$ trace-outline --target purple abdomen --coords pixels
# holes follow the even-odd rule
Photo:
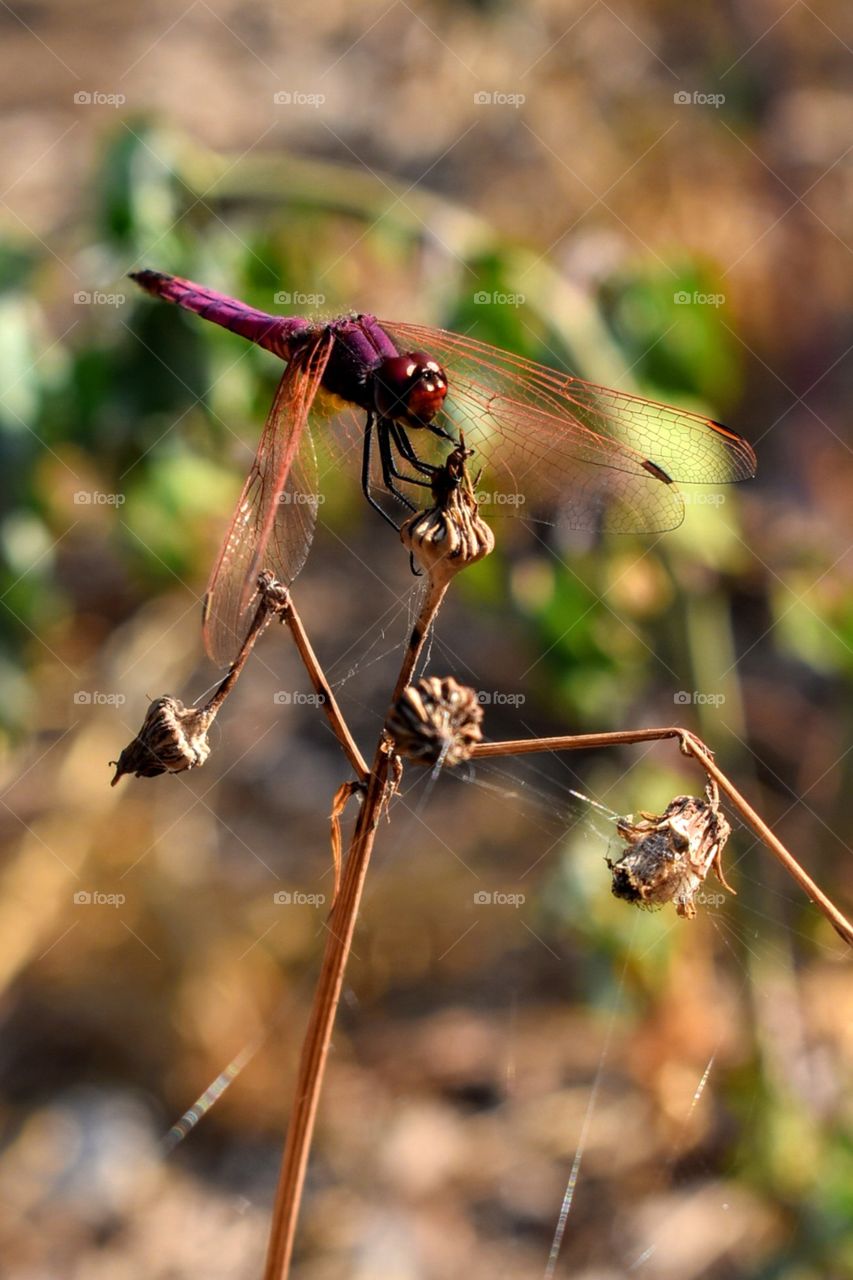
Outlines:
[[[398,356],[397,348],[373,316],[365,315],[342,317],[325,325],[314,323],[302,317],[275,317],[205,287],[175,276],[149,270],[131,273],[131,278],[149,293],[174,303],[228,329],[265,348],[284,360],[289,361],[299,345],[299,337],[323,327],[333,330],[337,339],[332,348],[323,378],[324,387],[338,396],[367,410],[374,405],[372,374],[385,358]]]
[[[289,360],[293,335],[309,328],[309,322],[301,317],[276,317],[249,307],[215,291],[174,276],[149,270],[131,273],[131,278],[149,293],[172,302],[230,330],[269,350],[282,359]]]

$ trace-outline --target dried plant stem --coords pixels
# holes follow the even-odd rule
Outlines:
[[[626,731],[617,731],[579,735],[512,740],[476,744],[472,755],[479,758],[511,756],[540,752],[591,749],[599,747],[636,744],[641,742],[675,738],[683,740],[692,736],[686,729],[674,727]]]
[[[471,759],[510,756],[537,752],[579,750],[638,743],[673,738],[679,739],[683,751],[697,760],[747,823],[818,907],[848,945],[853,946],[853,925],[815,883],[804,869],[716,764],[709,749],[695,734],[681,727],[662,728],[486,743],[475,745]]]
[[[280,609],[281,617],[290,630],[300,655],[334,733],[360,781],[366,782],[369,772],[368,766],[354,740],[311,645],[299,615],[293,603],[291,595],[288,591]]]
[[[447,581],[441,582],[429,577],[425,595],[416,621],[412,630],[404,656],[400,672],[391,699],[392,705],[396,702],[410,681],[435,617],[440,607],[447,589]]]
[[[379,821],[394,783],[396,760],[391,744],[383,732],[370,770],[366,774],[366,789],[345,864],[341,884],[328,921],[328,937],[301,1054],[294,1099],[273,1212],[273,1218],[264,1275],[265,1280],[284,1280],[288,1276],[314,1127],[334,1025],[367,870]],[[426,594],[408,643],[393,695],[395,700],[409,682],[447,588],[429,579]],[[305,644],[320,678],[325,680],[305,638]]]
[[[234,687],[258,639],[277,611],[266,595],[262,594],[249,630],[237,656],[207,705],[206,710],[211,713],[211,717],[216,714]]]
[[[379,820],[386,796],[391,757],[383,742],[377,752],[345,865],[340,889],[328,922],[328,936],[309,1021],[303,1044],[294,1099],[275,1202],[265,1270],[265,1280],[283,1280],[288,1275],[314,1126],[332,1034],[365,878]]]
[[[817,885],[785,846],[718,767],[701,741],[691,737],[685,744],[687,750],[699,760],[706,772],[725,794],[744,819],[827,918],[841,937],[848,945],[853,946],[853,925]]]

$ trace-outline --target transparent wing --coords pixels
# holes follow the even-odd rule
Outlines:
[[[444,366],[450,386],[440,425],[465,432],[465,442],[477,450],[474,465],[484,467],[481,489],[500,484],[509,503],[515,493],[559,509],[570,526],[625,532],[653,532],[674,528],[683,519],[684,503],[672,482],[726,483],[753,476],[756,456],[743,438],[711,419],[568,376],[461,335],[421,326],[382,322],[382,326],[401,350],[425,350]]]
[[[311,346],[291,360],[279,384],[251,467],[210,577],[204,608],[204,640],[210,658],[221,666],[231,665],[238,653],[257,608],[257,579],[262,570],[269,570],[288,587],[303,567],[312,539],[318,500],[317,468],[307,419],[335,339],[322,331]]]

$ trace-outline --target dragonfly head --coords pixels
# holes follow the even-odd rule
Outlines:
[[[447,378],[441,366],[425,352],[416,351],[384,359],[375,374],[375,399],[377,410],[382,416],[412,427],[427,427],[442,407],[448,389]]]

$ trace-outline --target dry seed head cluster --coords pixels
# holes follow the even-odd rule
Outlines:
[[[482,740],[481,724],[483,712],[474,690],[460,684],[451,677],[443,678],[429,677],[407,686],[386,719],[386,727],[393,740],[396,751],[402,756],[416,763],[431,766],[439,762],[450,768],[470,758],[475,745]]]
[[[723,886],[734,892],[724,879],[721,864],[721,854],[730,834],[730,825],[720,810],[717,796],[710,791],[706,800],[688,796],[675,797],[661,816],[643,814],[637,823],[622,818],[616,829],[629,846],[618,860],[607,860],[613,874],[612,891],[615,896],[644,907],[652,908],[673,901],[679,915],[691,918],[697,913],[693,900],[712,866]]]

